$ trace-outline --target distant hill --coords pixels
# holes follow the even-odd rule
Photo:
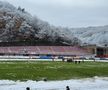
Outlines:
[[[71,30],[72,34],[81,40],[84,45],[84,43],[87,44],[95,44],[99,46],[102,46],[107,45],[108,47],[108,25],[104,26],[100,26],[94,27],[80,28],[72,28]]]
[[[56,27],[51,25],[47,22],[41,20],[35,16],[36,17],[34,17],[27,12],[26,11],[24,8],[19,7],[17,8],[7,2],[0,1],[0,44],[1,46],[6,45],[79,45],[90,44],[103,45],[107,44],[108,46],[108,25],[104,26],[93,27],[81,28],[70,28]]]
[[[47,22],[41,20],[36,17],[34,17],[27,12],[26,12],[24,8],[23,9],[20,7],[17,8],[7,2],[0,1],[0,40],[1,44],[0,45],[7,45],[9,42],[9,45],[13,44],[14,45],[18,44],[19,45],[51,45],[78,45],[80,44],[80,40],[73,36],[69,29],[67,28],[57,27],[49,25]]]

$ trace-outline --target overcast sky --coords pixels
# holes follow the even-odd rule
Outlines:
[[[20,7],[27,9],[25,10],[34,15],[38,17],[43,20],[47,21],[51,24],[56,26],[73,27],[80,27],[93,26],[108,25],[108,0],[1,0],[3,1],[7,1],[15,6],[22,6]]]

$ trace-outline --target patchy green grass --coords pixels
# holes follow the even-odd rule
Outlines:
[[[17,80],[41,80],[43,78],[47,78],[49,80],[61,80],[77,78],[83,78],[97,76],[103,76],[108,77],[108,63],[104,62],[87,62],[78,64],[65,62],[38,62],[40,61],[36,62],[17,62],[15,61],[11,62],[13,61],[6,62],[2,61],[4,62],[0,62],[0,79],[3,80],[1,79]]]

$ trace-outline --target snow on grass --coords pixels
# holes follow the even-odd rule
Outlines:
[[[15,81],[17,82],[13,81],[5,80],[0,80],[0,90],[26,90],[26,87],[30,87],[31,89],[32,90],[66,90],[66,86],[68,85],[69,86],[71,90],[108,90],[108,77],[94,77],[94,78],[78,79],[67,80],[59,81],[46,81],[48,82],[40,81],[32,81],[30,80],[25,82]]]

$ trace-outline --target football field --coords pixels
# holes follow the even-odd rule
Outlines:
[[[24,81],[29,80],[41,80],[45,79],[50,80],[64,80],[78,78],[86,78],[90,77],[99,76],[108,77],[108,62],[82,62],[78,64],[66,62],[62,62],[56,61],[58,62],[44,61],[1,61],[0,64],[0,80],[19,80],[23,81],[24,79]]]

